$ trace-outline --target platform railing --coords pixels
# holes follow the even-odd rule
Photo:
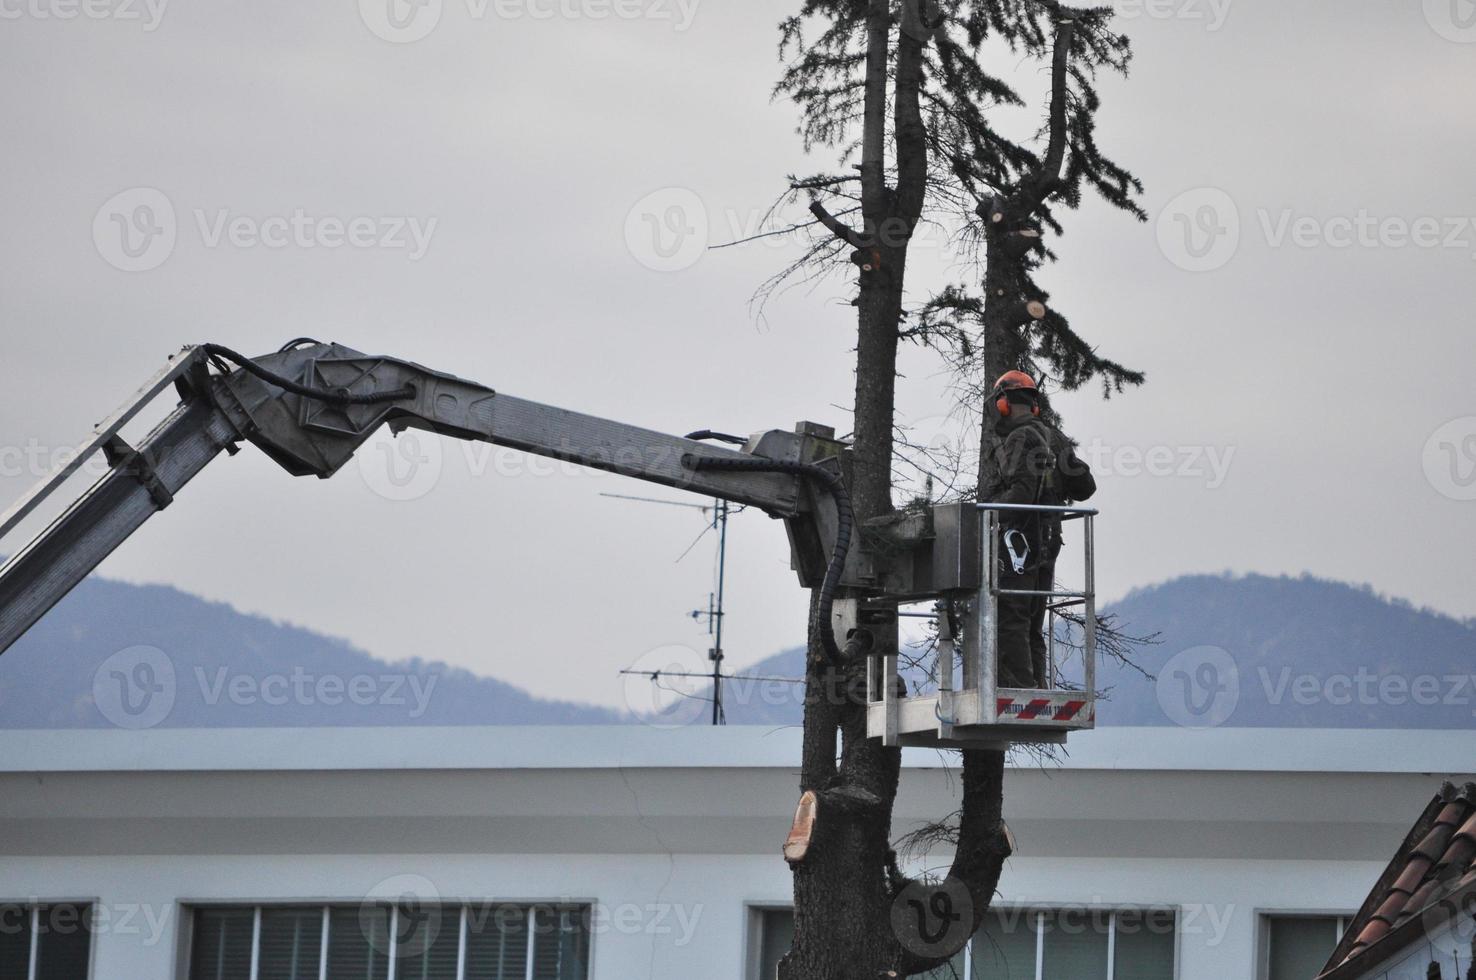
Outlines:
[[[978,598],[977,635],[965,639],[965,688],[975,688],[979,701],[976,714],[982,724],[1000,724],[1002,703],[1012,700],[1000,694],[998,679],[998,646],[999,600],[1001,596],[1040,597],[1047,599],[1046,660],[1042,688],[1018,689],[1021,695],[1078,693],[1090,700],[1094,696],[1096,676],[1096,623],[1094,523],[1098,510],[1086,507],[1013,504],[982,502],[976,506],[988,516],[984,529],[984,584]],[[1084,585],[1081,591],[1057,590],[1054,579],[1046,589],[1027,590],[1002,588],[1000,582],[1003,516],[1011,514],[1033,514],[1058,517],[1064,523],[1081,521],[1083,538]],[[1061,692],[1057,686],[1056,621],[1059,611],[1076,606],[1082,606],[1084,675],[1082,692]]]
[[[936,623],[936,694],[908,694],[900,682],[896,648],[879,651],[867,672],[868,732],[885,744],[1000,748],[1022,742],[1062,744],[1070,732],[1094,727],[1097,641],[1094,526],[1098,511],[1088,507],[979,503],[974,545],[981,565],[977,588],[946,590],[930,612],[892,611],[894,616],[926,618]],[[1005,546],[1002,539],[1011,515],[1036,514],[1080,527],[1084,583],[1079,590],[1059,588],[1055,579],[1034,589],[1004,588],[1001,579]],[[1001,598],[1041,598],[1046,604],[1045,662],[1041,688],[999,688],[999,610]],[[1056,627],[1068,609],[1081,611],[1083,669],[1082,688],[1066,688],[1059,666]],[[1057,560],[1071,561],[1064,550]],[[1044,546],[1038,538],[1031,546]]]

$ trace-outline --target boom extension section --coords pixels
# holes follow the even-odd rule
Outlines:
[[[327,478],[337,472],[382,424],[398,432],[410,427],[504,446],[760,508],[777,517],[795,517],[811,505],[802,478],[786,473],[694,468],[691,459],[754,459],[754,455],[503,395],[481,385],[398,359],[368,356],[336,344],[310,344],[249,360],[212,346],[187,347],[81,445],[68,463],[0,516],[0,543],[96,452],[105,454],[110,471],[0,568],[0,653],[7,648],[224,450],[234,453],[242,440],[254,444],[293,475]],[[179,405],[134,448],[123,441],[120,430],[172,384],[180,394]],[[837,442],[780,432],[764,443],[795,463],[840,453]],[[233,369],[211,371],[225,356],[237,363]]]

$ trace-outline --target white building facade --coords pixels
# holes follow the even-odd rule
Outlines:
[[[779,853],[798,797],[799,734],[794,730],[631,727],[0,732],[0,980],[756,980],[767,975],[787,936],[791,876]],[[1411,813],[1445,780],[1472,780],[1476,741],[1471,732],[1110,729],[1074,736],[1068,754],[1047,767],[1022,759],[1007,773],[1005,811],[1019,848],[1004,870],[996,920],[959,965],[969,976],[1053,980],[1280,980],[1313,976],[1408,830]],[[898,833],[956,810],[956,756],[909,749],[896,809]]]

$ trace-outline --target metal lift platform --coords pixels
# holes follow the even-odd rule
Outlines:
[[[1094,509],[981,503],[980,546],[983,568],[978,591],[961,591],[941,597],[933,612],[902,614],[936,619],[939,630],[930,670],[939,682],[935,693],[904,697],[897,652],[873,658],[868,676],[868,736],[882,739],[884,745],[1002,750],[1018,744],[1064,744],[1070,733],[1095,728],[1096,620],[1094,553]],[[1081,526],[1085,587],[1080,591],[1057,591],[1025,592],[1000,589],[1001,515],[1006,512],[1052,513]],[[1047,601],[1046,636],[1048,689],[1034,690],[998,687],[998,603],[1000,596],[1044,596]],[[1057,663],[1057,620],[1066,609],[1081,609],[1083,674],[1081,688],[1064,686]],[[838,626],[853,626],[859,610],[854,602],[838,610]]]

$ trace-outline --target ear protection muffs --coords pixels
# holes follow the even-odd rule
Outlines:
[[[1010,417],[1012,413],[1010,402],[1008,396],[1008,391],[996,392],[996,399],[995,404],[999,414],[1003,417]],[[1041,412],[1041,408],[1038,401],[1034,401],[1031,406],[1031,412],[1033,416],[1040,416]]]

